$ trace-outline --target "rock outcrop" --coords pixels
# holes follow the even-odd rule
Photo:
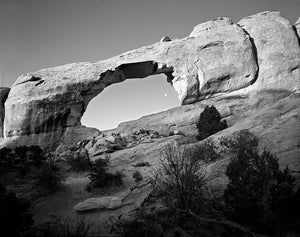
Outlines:
[[[183,105],[190,104],[209,98],[239,93],[253,93],[264,90],[285,90],[294,91],[300,89],[300,48],[296,31],[299,30],[299,23],[293,26],[277,12],[264,12],[242,19],[236,25],[231,19],[224,17],[197,25],[189,36],[182,39],[164,40],[155,44],[137,49],[103,61],[75,63],[51,68],[43,69],[33,73],[28,73],[20,76],[10,90],[5,106],[4,136],[7,141],[18,138],[37,143],[43,141],[45,146],[51,144],[59,144],[66,130],[71,132],[82,128],[80,120],[90,100],[101,92],[109,85],[133,78],[143,78],[155,74],[164,74],[177,92],[179,99]]]
[[[10,88],[2,87],[0,87],[0,138],[4,137],[3,136],[3,125],[5,114],[4,104],[7,98]]]
[[[297,33],[299,41],[300,41],[300,37],[299,39],[300,33],[300,16],[295,24],[295,29]]]
[[[124,205],[125,205],[120,197],[108,196],[104,197],[94,198],[90,198],[86,200],[75,205],[74,208],[75,210],[80,212],[87,211],[103,209],[116,209],[121,207]]]
[[[262,88],[267,89],[282,89],[295,90],[299,89],[300,71],[300,49],[297,35],[289,21],[281,17],[280,12],[265,12],[247,17],[239,21],[238,23],[250,36],[253,40],[257,53],[257,57],[259,68],[259,72],[257,81],[253,86],[258,89]]]

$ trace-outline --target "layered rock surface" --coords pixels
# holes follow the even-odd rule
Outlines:
[[[0,87],[0,138],[4,137],[3,136],[3,124],[5,115],[5,111],[4,104],[6,100],[10,89],[5,87]]]
[[[259,72],[257,81],[253,86],[258,89],[262,88],[267,89],[282,89],[295,90],[299,89],[300,71],[300,51],[298,37],[293,27],[289,21],[281,17],[280,12],[264,12],[251,16],[247,17],[239,21],[238,23],[250,36],[253,40],[257,53],[257,57],[259,68]]]
[[[167,76],[167,81],[171,83],[176,91],[182,104],[191,104],[201,100],[205,101],[209,97],[220,97],[241,93],[251,93],[263,90],[284,90],[295,91],[299,89],[300,48],[296,32],[299,27],[298,22],[294,27],[277,12],[264,12],[243,19],[235,25],[231,19],[225,17],[197,25],[187,38],[159,42],[152,45],[140,48],[103,61],[75,63],[51,68],[43,69],[33,73],[28,73],[20,76],[12,87],[5,105],[4,135],[7,141],[23,140],[41,144],[46,147],[60,142],[67,137],[62,135],[67,131],[71,134],[76,134],[83,129],[80,120],[90,100],[101,92],[109,85],[133,78],[144,78],[150,75],[162,73]],[[171,119],[167,124],[171,126],[175,122]]]

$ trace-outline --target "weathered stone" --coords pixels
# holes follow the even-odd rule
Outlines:
[[[170,37],[166,36],[162,37],[163,38],[159,41],[162,42],[166,42],[171,41]]]
[[[71,148],[72,147],[68,146],[62,144],[58,146],[55,151],[55,155],[58,156],[59,156],[63,153],[70,150]]]
[[[218,93],[231,91],[248,86],[254,80],[257,73],[257,68],[252,45],[247,34],[237,25],[228,23],[227,20],[223,20],[224,24],[200,33],[195,37],[189,37],[179,40],[158,43],[119,55],[107,60],[90,63],[75,63],[41,70],[34,73],[28,73],[20,76],[14,84],[9,95],[6,105],[5,136],[8,137],[20,135],[46,133],[56,131],[62,128],[78,126],[82,115],[91,99],[101,92],[106,86],[132,78],[143,78],[155,74],[163,73],[167,75],[168,82],[172,82],[182,104],[192,103],[206,96],[210,96]]]
[[[222,98],[243,91],[248,93],[269,89],[294,91],[300,88],[300,51],[298,38],[292,25],[277,12],[265,12],[242,19],[238,24],[234,24],[231,19],[225,17],[197,25],[188,37],[165,42],[159,42],[152,45],[140,48],[103,61],[75,63],[51,68],[43,69],[33,73],[28,73],[20,76],[11,88],[5,104],[4,135],[6,141],[16,140],[38,141],[46,146],[54,146],[62,142],[67,144],[94,138],[97,131],[80,126],[80,120],[90,100],[101,92],[107,86],[132,78],[144,78],[151,75],[163,73],[177,92],[180,100],[183,105],[192,103],[212,97]],[[169,116],[159,121],[154,127],[160,134],[168,135],[170,131],[169,126],[175,123],[180,127],[185,126],[191,129],[183,119],[186,115],[181,114],[176,118]],[[153,121],[146,122],[143,117],[144,128],[151,128]],[[192,125],[194,118],[187,118]],[[299,30],[299,21],[294,28]],[[139,139],[147,135],[139,134]]]
[[[100,132],[97,128],[97,131],[91,136],[94,136],[92,137],[96,139],[97,136],[98,138],[101,134],[101,130]]]
[[[224,27],[228,26],[233,25],[233,23],[232,19],[225,17],[218,17],[220,18],[203,23],[200,24],[194,27],[194,28],[190,35],[192,37],[197,37],[197,36],[202,34],[204,30],[205,31],[206,31],[220,27]]]
[[[238,24],[252,37],[257,53],[257,57],[259,68],[259,73],[256,82],[252,86],[257,90],[262,90],[269,89],[282,90],[286,89],[291,91],[300,89],[300,50],[298,38],[290,22],[282,17],[279,12],[263,12],[261,13],[247,17],[239,21]]]
[[[73,127],[68,127],[62,132],[64,132],[62,137],[61,140],[63,144],[70,145],[76,144],[77,142],[85,140],[92,140],[94,139],[94,135],[98,133],[99,131],[99,130],[95,128],[91,128],[83,126],[77,126]]]
[[[60,155],[56,158],[59,158],[61,160],[66,160],[70,158],[73,158],[74,156],[74,152],[71,150],[67,150],[63,152],[59,154]]]
[[[121,197],[107,196],[106,197],[92,198],[90,198],[82,202],[81,202],[74,206],[74,209],[79,212],[96,210],[107,209],[116,209],[121,207],[124,205]]]
[[[7,98],[8,94],[10,90],[10,88],[2,87],[0,87],[0,138],[4,137],[3,136],[3,123],[5,115],[5,113],[4,104]]]
[[[298,38],[300,44],[300,17],[299,17],[294,26],[295,26],[295,28]]]
[[[89,150],[90,149],[93,147],[96,141],[93,139],[91,140],[85,145],[85,149]]]
[[[79,150],[75,151],[74,156],[74,158],[79,158],[87,160],[89,160],[89,155],[88,151],[84,148],[80,148]]]

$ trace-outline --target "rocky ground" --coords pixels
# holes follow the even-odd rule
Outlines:
[[[194,138],[197,132],[195,125],[196,120],[206,104],[214,104],[228,124],[228,128],[210,137],[217,142],[223,136],[228,136],[243,129],[248,129],[259,138],[261,151],[265,148],[269,150],[278,157],[281,167],[288,166],[297,178],[297,182],[299,186],[300,174],[300,129],[299,108],[300,96],[299,92],[276,91],[272,90],[254,94],[240,94],[219,100],[215,98],[190,105],[183,106],[153,115],[146,116],[138,120],[121,124],[118,128],[109,131],[97,132],[89,139],[73,144],[62,143],[54,152],[60,167],[64,174],[64,181],[62,181],[62,188],[54,194],[39,196],[35,196],[34,192],[29,192],[21,185],[12,187],[19,195],[31,199],[34,205],[34,218],[37,223],[46,222],[51,215],[73,217],[85,217],[88,221],[95,223],[92,234],[96,235],[103,234],[111,234],[111,220],[121,215],[125,218],[131,218],[127,214],[138,207],[152,190],[149,181],[158,165],[161,148],[169,143],[177,142],[181,145],[192,146],[201,143]],[[105,157],[108,153],[110,157],[110,172],[120,171],[124,174],[122,186],[96,190],[89,192],[85,189],[89,182],[88,173],[68,171],[68,166],[62,162],[66,157],[87,154],[92,160]],[[226,166],[230,160],[230,156],[221,156],[217,161],[205,164],[209,189],[214,197],[221,197],[227,182],[225,173]],[[139,171],[143,177],[142,181],[136,183],[132,176],[135,171]]]

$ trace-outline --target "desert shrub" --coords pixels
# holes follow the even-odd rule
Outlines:
[[[107,156],[103,159],[99,158],[100,159],[95,160],[95,162],[91,167],[91,171],[89,175],[89,179],[91,180],[91,185],[96,188],[100,188],[109,187],[114,185],[117,186],[121,186],[122,184],[122,178],[124,175],[120,172],[115,173],[115,174],[108,172],[109,164],[109,156]]]
[[[49,160],[48,161],[43,163],[38,169],[36,169],[33,178],[34,176],[35,184],[36,186],[44,188],[51,191],[54,191],[58,189],[60,185],[60,181],[62,180],[62,176],[58,171],[59,169],[53,161]]]
[[[199,118],[196,124],[198,132],[197,138],[198,140],[202,140],[217,132],[227,128],[227,124],[225,120],[221,122],[221,116],[217,109],[212,105],[211,107],[207,106],[205,108],[203,112],[201,113]]]
[[[83,218],[75,219],[66,218],[54,216],[52,216],[50,221],[47,222],[40,225],[33,230],[31,234],[34,236],[59,237],[82,237],[87,236],[88,232],[92,229],[93,224],[88,222],[84,219]]]
[[[14,159],[14,163],[16,164],[21,163],[25,163],[27,160],[27,155],[28,147],[26,146],[17,146],[19,147],[15,147],[14,150],[15,155]]]
[[[162,219],[158,214],[154,215],[142,213],[143,212],[139,211],[134,220],[126,223],[123,223],[121,231],[121,236],[126,237],[157,237],[164,236],[163,233],[164,229],[163,228],[163,224],[164,224]]]
[[[12,149],[5,147],[4,147],[0,149],[0,164],[4,165],[5,164],[8,162],[12,152]]]
[[[248,131],[242,131],[234,136],[223,141],[223,144],[232,151],[235,151],[235,155],[227,167],[226,172],[229,182],[224,192],[224,198],[228,217],[242,224],[250,227],[256,231],[266,233],[273,233],[279,230],[284,230],[291,222],[290,213],[292,213],[292,202],[294,193],[295,179],[291,174],[289,169],[280,170],[278,160],[269,152],[265,150],[261,155],[258,151],[258,139]]]
[[[44,152],[40,147],[36,145],[33,145],[28,147],[27,156],[28,161],[32,163],[33,163],[33,165],[37,166],[37,167],[43,164],[46,159],[47,159]]]
[[[258,149],[258,138],[248,130],[244,129],[245,130],[242,130],[230,137],[221,137],[220,142],[220,146],[222,147],[222,151],[225,152],[229,152],[238,153],[239,151],[243,151],[244,149],[248,149],[252,150],[257,153],[258,152],[257,147]]]
[[[135,171],[132,176],[135,180],[135,182],[139,182],[143,180],[143,176],[142,175],[139,171]]]
[[[84,155],[80,153],[78,155],[78,153],[73,156],[70,156],[66,158],[66,162],[70,167],[70,169],[76,172],[85,171],[87,171],[91,169],[91,163],[89,157],[87,153]]]
[[[15,147],[13,150],[9,148],[2,148],[0,151],[0,161],[3,169],[7,171],[7,168],[12,169],[18,171],[19,175],[23,176],[29,173],[33,167],[39,167],[46,162],[47,157],[43,150],[38,146],[34,145],[30,146],[23,146]]]
[[[34,223],[33,219],[33,215],[28,212],[30,205],[26,200],[17,198],[14,192],[8,192],[3,184],[0,184],[0,211],[1,209],[0,218],[0,225],[1,223],[0,234],[2,236],[18,236],[23,233],[27,232],[30,227]]]
[[[6,165],[7,165],[19,168],[20,167],[29,165],[33,165],[37,167],[43,164],[43,163],[46,159],[45,153],[43,151],[40,147],[36,145],[31,145],[33,146],[23,146],[15,147],[12,152],[12,150],[8,148],[4,148],[0,150],[2,150],[0,157],[4,157],[6,161]]]
[[[192,157],[196,158],[197,159],[203,160],[205,163],[212,162],[216,161],[220,156],[217,145],[215,143],[212,139],[207,139],[205,142],[191,149],[190,153],[192,153]]]
[[[155,179],[159,190],[165,198],[167,206],[177,209],[188,210],[199,210],[202,206],[204,198],[203,188],[205,184],[205,177],[204,173],[200,171],[201,165],[201,160],[197,159],[191,158],[188,151],[179,147],[176,143],[172,144],[169,144],[161,150],[160,164],[160,168],[156,171],[156,175]]]

